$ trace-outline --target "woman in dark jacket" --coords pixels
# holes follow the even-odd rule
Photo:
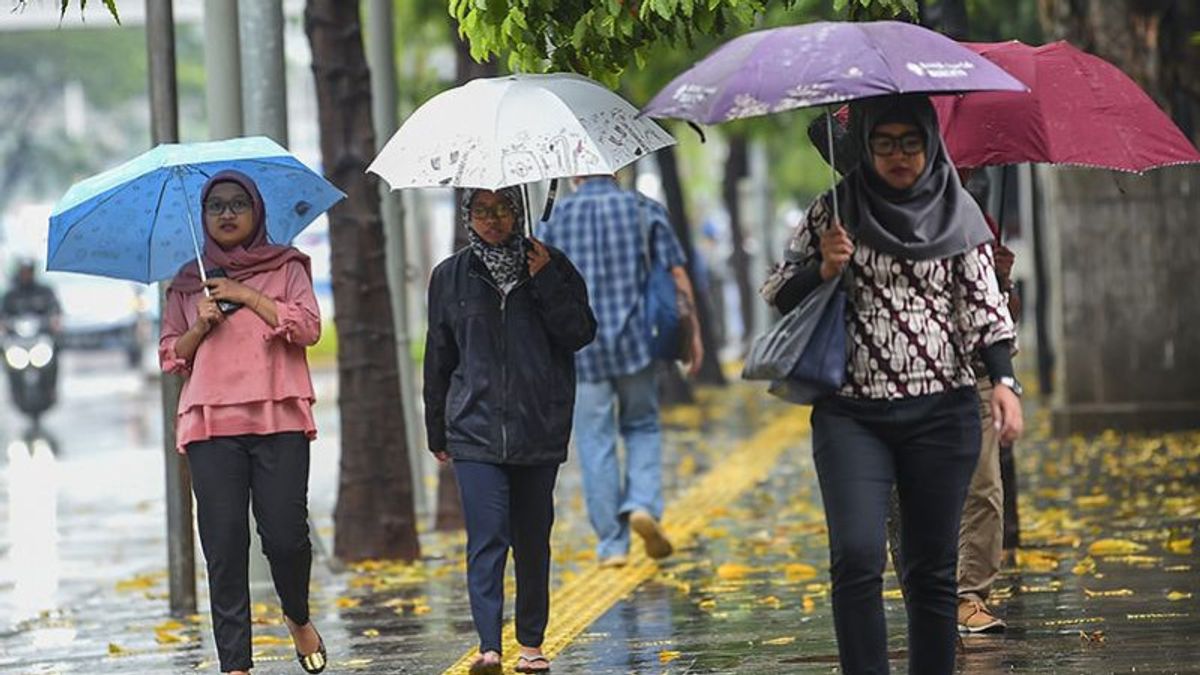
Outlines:
[[[504,569],[510,546],[516,566],[516,629],[521,648],[516,672],[542,672],[551,666],[540,650],[548,617],[550,548],[549,540],[553,517],[553,491],[559,464],[566,460],[574,402],[574,353],[592,341],[596,328],[583,279],[563,253],[522,235],[516,228],[523,220],[522,198],[519,189],[467,190],[462,207],[471,244],[436,267],[429,288],[429,323],[424,372],[424,395],[429,446],[440,462],[453,461],[466,518],[469,596],[474,622],[480,637],[480,653],[470,673],[500,673]]]
[[[812,415],[814,453],[829,530],[834,621],[843,672],[852,675],[888,673],[887,640],[881,593],[885,554],[885,523],[893,484],[898,488],[902,526],[902,586],[907,590],[909,673],[948,675],[954,669],[956,630],[956,569],[959,520],[980,447],[980,417],[971,360],[980,356],[995,387],[991,407],[999,436],[1010,439],[1022,431],[1019,387],[1012,375],[1011,352],[1015,331],[995,276],[991,235],[979,208],[962,187],[942,146],[934,110],[925,96],[891,96],[853,104],[850,125],[857,161],[835,191],[846,228],[832,218],[829,194],[816,201],[794,236],[782,264],[769,278],[761,293],[782,312],[791,310],[819,284],[849,271],[847,383],[837,393],[815,402]]]

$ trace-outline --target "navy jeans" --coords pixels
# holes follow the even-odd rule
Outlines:
[[[956,646],[956,570],[959,525],[964,501],[980,450],[980,423],[978,395],[972,386],[941,394],[890,401],[855,400],[833,396],[815,403],[812,415],[814,454],[829,529],[833,612],[842,669],[848,675],[880,675],[888,673],[887,638],[882,598],[882,576],[885,564],[885,526],[893,484],[898,490],[901,517],[902,585],[907,593],[909,672],[924,675],[947,675],[953,672]]]
[[[504,573],[510,546],[513,552],[516,582],[515,622],[518,642],[526,647],[540,647],[543,642],[549,608],[550,535],[554,517],[553,495],[558,465],[517,466],[461,461],[454,461],[466,521],[468,590],[473,620],[480,639],[480,651],[501,651]]]

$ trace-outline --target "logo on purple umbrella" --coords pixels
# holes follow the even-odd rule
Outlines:
[[[949,62],[932,61],[934,62],[907,62],[906,67],[912,73],[918,76],[936,79],[955,78],[964,78],[969,76],[968,71],[974,68],[974,64],[968,61]]]
[[[675,90],[671,98],[685,107],[689,106],[693,106],[702,102],[716,92],[716,87],[697,85],[699,84],[685,83]]]

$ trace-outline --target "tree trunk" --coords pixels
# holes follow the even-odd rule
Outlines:
[[[672,226],[689,260],[694,253],[690,228],[687,221],[684,197],[674,147],[667,147],[655,153],[660,170],[662,185]],[[694,273],[693,266],[689,264],[686,268],[696,294],[696,306],[705,353],[697,380],[700,384],[723,386],[726,382],[719,360],[719,346],[716,342],[712,328],[713,317],[704,286],[698,284]],[[672,368],[671,373],[678,377],[676,370]]]
[[[452,466],[448,465],[440,465],[438,473],[438,486],[436,504],[435,529],[442,531],[462,529],[465,525],[457,482]],[[477,62],[471,57],[468,43],[458,35],[457,24],[451,23],[456,55],[456,85],[460,86],[474,79],[482,77],[495,77],[498,73],[498,68],[495,62],[491,60],[481,63]],[[461,189],[455,189],[454,250],[457,251],[468,245],[466,229],[461,225],[464,216],[460,212],[463,193]]]
[[[1200,208],[1200,192],[1194,189],[1200,174],[1196,167],[1170,167],[1136,177],[1083,169],[1038,170],[1045,199],[1047,252],[1056,358],[1052,420],[1056,433],[1089,433],[1105,428],[1142,431],[1192,427],[1200,416],[1200,383],[1193,374],[1200,371],[1200,316],[1192,310],[1200,299],[1200,245],[1194,235],[1194,215]],[[1181,128],[1194,135],[1200,103],[1200,45],[1190,46],[1189,37],[1200,28],[1200,7],[1192,0],[1039,0],[1041,16],[1048,39],[1062,38],[1113,63],[1134,79],[1173,116]]]
[[[722,184],[723,198],[728,212],[732,243],[732,252],[730,256],[730,263],[733,270],[738,290],[743,329],[743,348],[756,332],[754,305],[756,297],[750,278],[750,255],[746,250],[739,185],[741,180],[748,175],[748,163],[747,138],[741,134],[736,134],[729,137],[728,152]]]
[[[335,513],[335,556],[349,561],[377,558],[412,560],[420,556],[414,509],[411,471],[407,458],[393,326],[384,255],[385,248],[377,180],[364,173],[375,148],[371,109],[370,82],[362,41],[358,4],[333,0],[307,0],[304,25],[311,45],[317,97],[322,158],[327,177],[348,195],[329,212],[335,320],[338,333],[339,409],[341,420],[341,451],[338,498]]]

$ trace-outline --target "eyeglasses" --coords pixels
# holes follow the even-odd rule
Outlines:
[[[235,198],[229,201],[224,201],[217,199],[211,199],[204,203],[205,211],[209,216],[220,216],[228,209],[233,215],[241,215],[249,211],[252,207],[251,202],[244,198]]]
[[[872,134],[869,139],[869,146],[872,153],[877,156],[892,156],[898,149],[906,156],[912,156],[922,153],[925,149],[925,139],[920,133],[908,133],[898,137],[886,134]]]
[[[480,206],[473,206],[470,210],[470,215],[473,219],[480,220],[485,220],[491,218],[502,220],[514,217],[516,212],[510,207],[503,204],[498,204],[492,207]]]

